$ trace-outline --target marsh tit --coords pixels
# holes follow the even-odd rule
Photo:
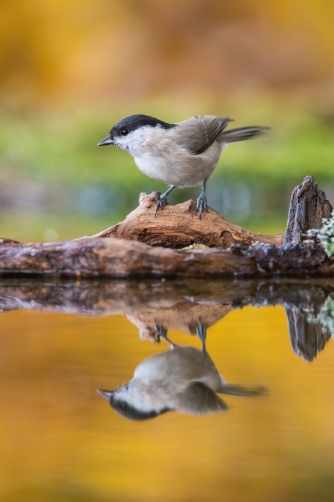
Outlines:
[[[170,185],[167,191],[159,197],[154,213],[168,203],[167,198],[171,191],[178,187],[190,187],[202,184],[202,191],[197,200],[197,209],[201,215],[202,211],[207,209],[206,183],[216,166],[222,152],[228,143],[241,141],[249,139],[260,134],[269,128],[256,126],[225,130],[231,120],[227,117],[205,116],[195,116],[181,122],[170,124],[150,116],[140,114],[126,117],[111,128],[109,136],[99,142],[97,146],[114,145],[130,153],[133,157],[138,168],[145,174],[153,179],[164,182]]]
[[[135,370],[133,379],[115,390],[98,390],[99,394],[108,400],[113,409],[128,419],[137,420],[143,420],[156,417],[168,411],[178,411],[186,414],[197,415],[203,415],[227,409],[227,405],[216,393],[221,393],[242,396],[253,396],[265,393],[266,389],[262,384],[251,389],[238,384],[228,384],[219,373],[213,361],[204,348],[200,350],[189,346],[178,346],[169,341],[161,331],[159,335],[169,343],[173,349],[150,357],[141,362]]]

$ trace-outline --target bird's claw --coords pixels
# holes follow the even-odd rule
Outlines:
[[[160,342],[161,337],[162,339],[166,340],[167,336],[167,330],[161,326],[155,325],[156,333],[156,337],[159,344]]]
[[[168,203],[167,196],[162,195],[161,197],[158,193],[156,201],[157,199],[157,202],[155,208],[155,217],[156,215],[158,210],[160,207],[162,211],[163,207],[163,206],[168,205]]]
[[[199,217],[201,220],[201,215],[203,210],[205,210],[207,212],[208,212],[207,205],[207,198],[205,194],[200,194],[200,195],[197,199],[197,205],[196,207],[199,212]]]
[[[173,348],[177,347],[177,345],[170,341],[167,335],[168,330],[163,327],[158,325],[155,320],[156,338],[156,340],[159,344],[161,338],[169,344],[171,348]]]

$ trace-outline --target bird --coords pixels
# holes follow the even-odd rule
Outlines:
[[[158,193],[155,209],[155,216],[159,209],[168,204],[168,195],[177,187],[191,187],[202,184],[202,189],[197,201],[197,209],[200,219],[203,210],[208,211],[207,206],[206,184],[217,164],[222,152],[229,143],[247,140],[261,134],[270,128],[258,126],[251,126],[225,130],[229,123],[234,120],[224,116],[215,116],[207,115],[195,116],[183,121],[175,123],[168,123],[148,115],[136,114],[124,118],[112,127],[108,136],[100,141],[97,146],[114,145],[131,154],[139,170],[152,179],[166,183],[171,186],[162,194]]]
[[[148,358],[141,362],[135,370],[133,379],[114,390],[98,390],[99,394],[108,400],[113,409],[126,418],[138,421],[154,418],[169,411],[178,411],[182,413],[194,415],[203,415],[226,410],[228,405],[216,394],[221,393],[242,396],[253,396],[265,393],[268,389],[263,385],[258,385],[250,388],[237,384],[228,384],[220,374],[213,361],[206,350],[203,338],[202,341],[202,350],[189,346],[179,346],[170,341],[167,337],[166,330],[157,327],[158,335],[170,344],[171,349]]]

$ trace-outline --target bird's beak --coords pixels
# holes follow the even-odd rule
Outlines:
[[[112,391],[104,390],[97,389],[97,392],[103,397],[108,400],[110,400],[114,393]]]
[[[105,138],[98,143],[97,146],[101,146],[112,145],[113,143],[113,141],[111,137],[109,136]]]

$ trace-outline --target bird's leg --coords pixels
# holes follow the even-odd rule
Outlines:
[[[208,213],[207,206],[206,186],[207,179],[203,180],[202,189],[201,193],[197,199],[197,210],[200,212],[199,217],[201,220],[201,214],[203,210],[206,210]]]
[[[196,333],[202,343],[202,347],[203,353],[206,353],[206,344],[205,346],[206,338],[206,326],[205,326],[201,323],[201,319],[200,317],[196,328]]]
[[[177,345],[170,341],[167,336],[167,330],[164,328],[160,326],[158,326],[155,322],[155,328],[157,332],[157,341],[160,342],[160,338],[161,338],[167,342],[170,345],[171,349],[172,349],[178,346]]]
[[[159,208],[164,208],[162,207],[168,204],[167,196],[171,193],[172,189],[173,190],[177,187],[173,185],[171,185],[166,192],[161,195],[160,194],[158,200],[157,198],[157,203],[155,209],[155,217]]]

